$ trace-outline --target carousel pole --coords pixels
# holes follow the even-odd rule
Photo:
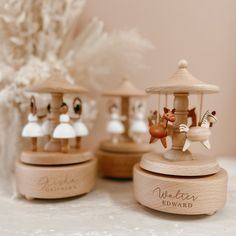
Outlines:
[[[190,160],[192,159],[192,155],[190,151],[188,151],[182,152],[183,147],[186,139],[186,135],[184,133],[180,132],[179,127],[180,124],[187,124],[188,108],[189,104],[188,97],[188,93],[174,93],[174,99],[175,117],[175,121],[170,129],[172,129],[170,133],[172,138],[172,148],[163,154],[165,159],[176,161]]]
[[[51,137],[48,143],[46,143],[44,148],[45,150],[46,151],[51,152],[60,151],[61,149],[61,147],[60,140],[53,138],[52,135],[55,128],[59,123],[60,109],[61,105],[63,102],[63,94],[61,93],[52,93],[51,108],[51,112],[49,120],[50,122],[50,131]]]
[[[199,111],[199,115],[197,123],[197,125],[200,121],[202,116],[203,102],[203,93],[201,93],[200,96],[200,100]]]
[[[129,97],[123,96],[125,97],[121,97],[121,111],[122,115],[124,118],[123,123],[125,128],[125,132],[123,134],[124,139],[126,140],[130,139],[129,134]]]

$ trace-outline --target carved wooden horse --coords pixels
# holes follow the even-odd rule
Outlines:
[[[186,140],[182,150],[185,151],[188,149],[192,142],[200,142],[208,149],[210,149],[211,148],[209,140],[209,138],[211,134],[210,127],[212,127],[212,123],[213,124],[217,122],[216,113],[214,110],[211,114],[209,111],[206,111],[206,112],[203,116],[199,124],[199,126],[191,127],[189,128],[186,124],[182,124],[179,126],[180,132],[185,132],[186,134]]]
[[[168,121],[173,122],[175,121],[175,117],[174,112],[175,114],[175,109],[171,110],[165,107],[164,109],[164,113],[159,122],[158,124],[157,121],[157,111],[154,111],[151,117],[149,117],[149,132],[151,136],[149,144],[150,143],[152,143],[160,139],[161,143],[166,149],[167,145],[166,138],[168,134]],[[153,123],[153,117],[155,117],[155,123]]]

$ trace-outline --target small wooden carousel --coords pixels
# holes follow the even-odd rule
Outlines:
[[[63,102],[63,94],[78,94],[88,92],[85,88],[69,83],[59,71],[54,71],[48,79],[34,86],[28,88],[27,91],[35,93],[51,93],[51,101],[47,108],[48,112],[43,123],[39,124],[38,119],[36,101],[33,95],[31,98],[30,105],[30,113],[28,116],[28,122],[23,129],[21,136],[31,138],[32,147],[22,153],[19,160],[16,161],[16,185],[18,193],[24,196],[28,199],[38,198],[43,199],[55,199],[75,196],[90,192],[95,185],[96,175],[96,161],[91,152],[80,147],[81,137],[88,135],[88,130],[81,117],[82,107],[82,100],[78,97],[74,98],[73,107],[74,113],[73,118],[75,122],[71,121],[68,111],[68,105]],[[46,137],[47,141],[43,148],[39,147],[36,139]],[[68,140],[74,139],[76,144],[72,146]]]
[[[214,93],[220,91],[217,86],[204,83],[191,75],[187,69],[188,64],[185,60],[181,60],[177,72],[164,84],[157,87],[149,88],[146,91],[151,94],[159,94],[159,100],[161,95],[174,94],[174,109],[169,109],[165,107],[162,115],[156,111],[150,116],[149,120],[150,143],[160,140],[165,149],[167,145],[166,139],[169,135],[172,139],[172,148],[163,153],[152,152],[144,155],[140,163],[134,167],[134,188],[135,198],[143,205],[153,209],[169,213],[190,215],[205,214],[211,215],[224,206],[226,200],[227,182],[227,172],[219,166],[215,158],[190,152],[189,148],[192,142],[201,142],[206,148],[210,149],[210,145],[209,138],[211,134],[210,129],[217,120],[215,111],[210,112],[209,110],[202,114],[203,102],[203,94]],[[194,108],[189,110],[188,95],[195,94],[200,97],[199,115],[198,119]],[[191,118],[191,124],[188,124],[188,118]]]
[[[118,98],[120,101],[120,110],[118,104],[113,100],[109,106],[110,119],[107,124],[106,130],[111,136],[110,140],[105,140],[101,142],[99,149],[97,152],[99,159],[99,164],[102,175],[106,177],[119,178],[127,179],[132,178],[133,166],[140,161],[142,155],[150,150],[150,146],[144,142],[141,136],[148,133],[148,127],[146,123],[144,111],[144,106],[141,100],[146,97],[146,93],[138,89],[126,78],[124,78],[119,86],[115,89],[104,93],[104,96],[114,98]],[[131,102],[132,98],[134,101]]]

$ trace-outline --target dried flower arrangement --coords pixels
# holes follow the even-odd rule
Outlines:
[[[96,90],[102,82],[102,78],[111,78],[125,72],[130,73],[144,65],[143,58],[143,53],[147,50],[153,48],[152,44],[147,40],[140,36],[135,30],[125,31],[121,31],[105,32],[103,22],[95,18],[82,29],[78,29],[78,22],[86,2],[85,0],[66,0],[61,1],[53,0],[2,0],[0,3],[0,37],[1,41],[0,50],[0,107],[1,113],[0,120],[1,128],[0,149],[2,158],[0,174],[9,175],[14,160],[19,153],[22,144],[19,133],[23,125],[21,125],[25,118],[25,111],[28,104],[28,94],[24,93],[24,88],[30,84],[34,84],[40,80],[47,78],[52,68],[59,68],[65,75],[68,80],[75,82],[79,79],[84,81],[87,86],[96,85]],[[94,109],[96,105],[94,101],[89,101],[87,110],[92,111],[85,115],[85,120],[93,120],[96,116]],[[41,96],[40,98],[44,105],[44,100]],[[92,117],[88,116],[91,112]]]

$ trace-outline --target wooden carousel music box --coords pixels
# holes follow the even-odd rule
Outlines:
[[[143,141],[143,136],[148,133],[148,127],[146,123],[144,105],[142,100],[148,95],[144,92],[138,89],[126,78],[124,78],[119,86],[115,89],[104,93],[104,96],[115,99],[116,97],[120,102],[120,107],[115,101],[111,101],[109,108],[110,118],[106,127],[107,132],[110,134],[111,138],[101,142],[97,155],[99,158],[99,165],[101,173],[105,177],[129,179],[132,178],[133,172],[133,165],[139,162],[143,154],[151,150],[149,145]]]
[[[38,119],[36,103],[34,96],[31,97],[30,106],[30,113],[28,116],[28,122],[23,129],[22,136],[31,139],[32,147],[22,153],[15,166],[17,192],[29,199],[39,198],[42,199],[55,199],[75,196],[87,193],[91,191],[95,184],[96,178],[96,160],[90,151],[80,147],[81,137],[88,135],[88,130],[81,117],[82,107],[82,100],[78,97],[75,98],[73,104],[74,116],[71,120],[68,111],[68,105],[63,100],[63,94],[78,94],[88,92],[85,88],[69,83],[59,71],[54,71],[48,79],[34,86],[28,88],[27,91],[35,93],[47,93],[51,94],[51,100],[48,106],[48,113],[43,123],[39,123]],[[44,147],[39,147],[37,140],[43,138],[47,140]],[[74,139],[74,145],[71,144],[72,139]],[[70,121],[73,119],[75,122]]]
[[[208,149],[210,149],[210,143],[209,138],[211,134],[211,129],[213,125],[217,120],[215,111],[207,111],[202,114],[203,104],[203,94],[215,93],[220,90],[217,86],[204,83],[191,75],[187,69],[188,63],[184,60],[180,60],[177,72],[164,84],[157,87],[149,88],[146,91],[151,94],[159,94],[159,100],[161,95],[174,94],[174,109],[164,108],[162,115],[156,111],[150,116],[149,120],[150,143],[160,140],[163,146],[167,147],[166,139],[169,135],[172,139],[172,148],[163,153],[152,152],[144,155],[140,163],[135,165],[134,170],[134,192],[136,200],[143,205],[153,209],[169,213],[191,215],[206,214],[211,215],[224,206],[226,200],[227,184],[227,174],[225,170],[220,167],[214,157],[192,153],[189,149],[192,142],[199,142]],[[199,112],[199,116],[196,115],[195,108],[189,110],[189,103],[188,98],[192,93],[200,97]],[[188,125],[188,117],[192,122]]]

